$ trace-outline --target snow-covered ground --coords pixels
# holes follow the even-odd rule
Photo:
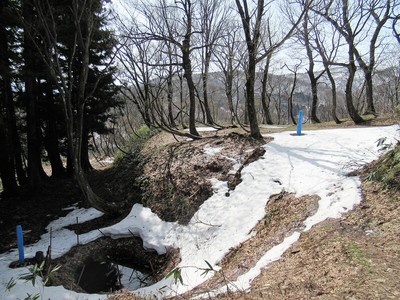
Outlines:
[[[361,201],[360,182],[359,177],[346,177],[347,173],[377,158],[380,154],[377,144],[377,140],[384,137],[388,138],[387,142],[395,143],[400,135],[399,126],[307,131],[301,136],[297,136],[290,132],[271,134],[275,140],[265,145],[266,152],[263,158],[242,169],[242,183],[238,185],[234,191],[230,191],[230,197],[224,196],[228,190],[227,183],[212,179],[214,194],[203,204],[187,226],[162,221],[147,208],[136,204],[126,218],[116,225],[101,229],[102,233],[116,238],[130,236],[133,231],[143,239],[144,247],[157,250],[159,254],[167,252],[169,248],[179,248],[182,259],[180,266],[183,284],[175,284],[174,279],[170,277],[150,286],[136,290],[139,294],[153,294],[159,296],[186,292],[207,279],[200,268],[207,268],[207,262],[217,269],[216,265],[232,247],[249,238],[249,232],[264,215],[264,209],[270,195],[278,193],[282,190],[295,193],[299,196],[307,194],[318,194],[321,198],[318,211],[305,221],[305,230],[309,230],[315,224],[331,217],[336,218]],[[11,278],[17,279],[22,273],[26,273],[26,268],[12,269],[7,266],[18,258],[18,251],[14,250],[0,255],[0,299],[23,299],[28,294],[40,293],[44,299],[106,299],[105,295],[78,294],[61,287],[42,287],[39,283],[34,286],[19,279],[10,291],[5,291],[6,286]],[[81,209],[71,208],[71,212],[67,216],[48,224],[52,229],[53,237],[52,242],[53,256],[61,256],[76,243],[76,235],[63,227],[76,222],[77,216],[80,221],[98,217],[102,214],[94,209]],[[250,281],[257,276],[262,268],[275,260],[300,237],[301,232],[296,232],[265,254],[253,269],[242,275],[230,288],[248,289]],[[26,257],[32,257],[37,250],[46,251],[49,241],[49,233],[45,233],[37,244],[27,246],[25,250]],[[99,237],[102,234],[96,230],[80,236],[80,243],[86,243]],[[207,154],[212,155],[220,150],[206,147]]]

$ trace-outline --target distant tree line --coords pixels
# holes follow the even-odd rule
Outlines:
[[[120,18],[119,27],[121,48],[117,55],[124,69],[121,81],[124,86],[123,92],[127,99],[136,106],[145,123],[174,133],[187,135],[193,138],[199,137],[195,124],[199,122],[213,126],[221,126],[217,114],[221,106],[216,107],[210,98],[215,91],[209,86],[210,79],[223,81],[225,95],[218,93],[226,102],[223,107],[229,111],[231,124],[246,125],[253,137],[260,137],[258,122],[270,124],[286,120],[285,113],[290,122],[296,123],[294,115],[298,74],[306,71],[309,81],[309,121],[316,123],[320,122],[320,109],[329,106],[330,119],[340,124],[338,113],[342,116],[342,107],[338,108],[339,96],[344,95],[344,112],[356,123],[363,123],[363,114],[377,114],[376,104],[379,100],[373,78],[379,64],[392,59],[384,56],[399,50],[399,2],[391,0],[363,0],[357,1],[337,0],[255,1],[180,0],[176,1],[160,0],[138,1],[123,1],[126,14]],[[293,50],[292,64],[287,61],[280,63],[294,80],[283,90],[282,82],[274,78],[272,62],[279,54],[287,43]],[[329,86],[332,94],[323,96],[327,100],[322,106],[320,89],[322,83]],[[340,79],[345,81],[345,91],[338,90],[336,71],[342,69]],[[362,76],[363,86],[355,86],[356,78]],[[189,127],[189,133],[182,133],[181,127]],[[391,79],[398,82],[398,74]],[[396,61],[395,69],[400,68]]]

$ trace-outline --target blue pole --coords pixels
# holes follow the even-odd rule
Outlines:
[[[17,240],[19,255],[19,262],[21,265],[24,264],[24,253],[23,236],[22,229],[21,225],[17,225],[16,230],[17,236]]]
[[[301,109],[299,112],[297,126],[297,135],[300,136],[301,134],[302,126],[303,116],[303,112]]]

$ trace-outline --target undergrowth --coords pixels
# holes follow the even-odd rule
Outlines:
[[[140,126],[128,139],[116,154],[114,160],[114,164],[118,165],[118,163],[126,157],[135,156],[139,154],[145,143],[148,139],[159,131],[152,129],[145,125]]]
[[[141,126],[122,146],[120,146],[112,167],[103,171],[98,173],[99,179],[92,182],[93,186],[97,184],[97,191],[103,198],[115,201],[122,201],[126,202],[127,212],[131,209],[132,205],[136,203],[142,203],[143,194],[146,189],[147,179],[143,174],[143,169],[147,161],[146,157],[142,155],[141,151],[147,140],[157,132],[145,126]],[[91,175],[93,179],[94,179],[96,174]]]
[[[384,184],[385,187],[389,187],[394,189],[400,192],[400,143],[397,143],[394,149],[391,150],[382,157],[377,163],[369,172],[366,177],[367,180],[380,182]]]

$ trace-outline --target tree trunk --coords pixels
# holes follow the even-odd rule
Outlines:
[[[168,114],[169,126],[173,127],[171,128],[176,128],[177,126],[175,122],[175,120],[173,112],[173,83],[172,81],[173,77],[173,73],[171,69],[167,80],[167,89],[168,109]]]
[[[259,129],[256,110],[255,105],[254,88],[255,80],[255,74],[256,68],[255,57],[256,53],[255,49],[251,49],[251,55],[250,53],[249,58],[248,72],[246,82],[246,96],[247,114],[249,119],[250,131],[250,136],[257,139],[261,139],[262,137]]]
[[[310,43],[308,25],[308,8],[304,14],[303,29],[303,34],[305,47],[309,65],[307,72],[310,80],[312,99],[311,112],[310,119],[312,123],[319,123],[321,122],[317,116],[318,100],[317,79],[314,73],[314,59]]]
[[[10,63],[10,54],[8,40],[8,34],[6,30],[6,24],[0,24],[0,93],[1,96],[0,101],[0,111],[3,110],[5,114],[2,127],[4,128],[4,133],[7,140],[3,145],[8,155],[10,155],[7,169],[10,173],[16,171],[18,180],[21,186],[26,183],[26,175],[22,163],[22,154],[21,145],[17,129],[15,111],[13,99]],[[1,1],[0,8],[0,14],[2,13],[5,3]],[[15,173],[12,178],[15,182]]]
[[[239,0],[235,0],[235,2],[240,14],[243,28],[244,30],[247,47],[248,57],[248,63],[246,75],[246,101],[247,115],[249,119],[250,127],[250,136],[261,140],[262,136],[259,129],[255,104],[255,98],[254,91],[257,57],[257,50],[260,39],[260,29],[262,18],[264,14],[264,0],[259,0],[257,3],[257,10],[254,28],[251,28],[250,21],[251,17],[249,14],[249,10],[246,1],[242,1],[245,7],[244,10]],[[251,35],[253,30],[253,36]]]
[[[192,68],[190,54],[190,41],[192,33],[192,18],[191,3],[189,0],[186,4],[185,13],[186,11],[186,31],[183,42],[181,47],[182,55],[182,64],[184,71],[184,77],[187,82],[189,93],[189,130],[190,134],[196,137],[201,137],[197,131],[196,126],[196,109],[195,90],[195,86],[192,75]]]
[[[321,56],[324,68],[325,71],[331,84],[332,104],[332,106],[331,115],[336,124],[340,124],[341,122],[338,118],[336,113],[337,103],[337,96],[336,85],[335,80],[330,70],[328,58],[327,57],[324,48],[321,46],[320,41],[318,36],[315,40],[320,56]]]
[[[267,55],[267,59],[263,73],[263,77],[261,83],[262,84],[261,101],[264,113],[264,117],[265,121],[266,124],[271,125],[273,124],[271,116],[269,107],[270,103],[269,99],[267,96],[267,86],[269,74],[269,68],[271,56],[270,54],[268,57]]]
[[[204,71],[202,75],[203,96],[204,106],[206,117],[206,123],[210,125],[214,125],[214,121],[211,112],[208,99],[208,78],[209,68],[211,57],[211,55],[208,50],[208,47],[206,47],[206,55],[204,63]]]
[[[6,129],[6,125],[3,118],[0,113],[0,176],[3,188],[4,195],[11,196],[17,194],[17,185],[15,177],[15,170],[13,166],[13,162],[11,153],[9,151],[7,133]]]
[[[48,110],[47,117],[47,125],[44,142],[45,142],[45,146],[51,166],[52,173],[51,177],[60,178],[65,176],[65,170],[60,156],[59,143],[57,129],[58,128],[57,123],[56,116],[58,115],[57,108],[54,104],[54,100],[52,87],[48,79],[47,100],[47,106]]]
[[[318,100],[317,81],[317,80],[315,77],[314,72],[309,70],[308,73],[311,85],[312,97],[311,114],[310,118],[312,123],[321,123],[321,122],[317,116]]]
[[[341,122],[338,118],[336,113],[337,103],[337,99],[336,84],[334,79],[332,75],[328,66],[326,66],[325,69],[326,71],[331,84],[332,103],[332,106],[331,115],[336,124],[340,124]]]
[[[367,67],[363,69],[365,77],[366,89],[365,91],[366,95],[366,106],[364,112],[364,114],[371,114],[376,115],[376,111],[374,106],[373,95],[373,82],[372,71]]]
[[[87,172],[85,171],[93,170],[93,167],[90,162],[89,151],[89,135],[86,129],[84,129],[83,132],[82,137],[81,156],[81,164],[83,171]]]
[[[196,110],[195,91],[195,87],[192,76],[191,64],[189,56],[189,53],[188,53],[183,54],[183,55],[184,75],[185,79],[186,79],[189,92],[189,131],[191,135],[200,137],[199,133],[197,132],[196,125]]]
[[[346,84],[345,94],[347,111],[348,111],[349,115],[356,125],[364,122],[363,118],[360,116],[354,106],[353,102],[352,87],[356,71],[356,66],[354,62],[354,58],[351,58],[351,53],[350,55],[350,61],[348,65],[348,71],[349,73],[348,78]]]
[[[35,79],[33,75],[33,71],[36,65],[35,60],[36,60],[35,55],[34,46],[31,39],[32,39],[33,33],[30,27],[25,25],[24,34],[23,56],[25,65],[24,68],[24,79],[25,87],[24,98],[26,106],[27,116],[27,129],[28,151],[28,185],[30,190],[33,191],[37,190],[41,182],[42,167],[41,163],[40,142],[36,114],[36,98]],[[32,24],[34,12],[32,6],[31,0],[25,0],[23,3],[23,15],[28,24]]]
[[[293,99],[294,93],[297,83],[297,66],[296,69],[294,72],[294,76],[292,88],[290,92],[290,94],[288,98],[288,124],[290,124],[289,117],[293,124],[297,124],[296,120],[293,113]]]

